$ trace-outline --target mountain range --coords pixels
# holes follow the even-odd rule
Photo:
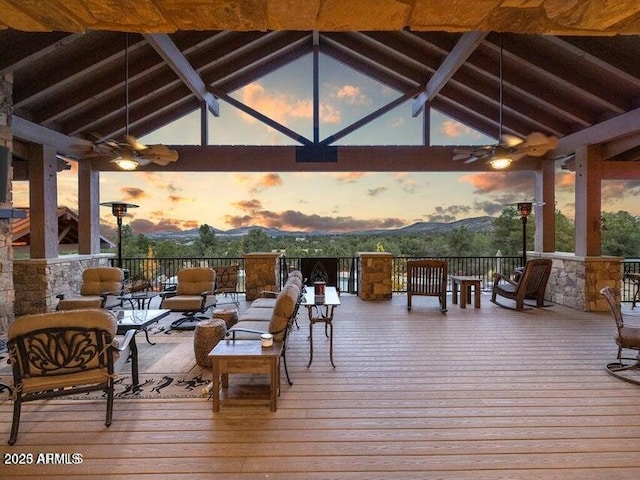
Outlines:
[[[419,222],[403,227],[395,229],[381,229],[363,230],[348,232],[316,231],[311,232],[303,231],[293,231],[257,226],[246,227],[224,230],[211,227],[217,237],[244,236],[254,229],[261,230],[270,237],[289,236],[301,237],[312,236],[341,235],[353,235],[406,234],[426,232],[448,232],[460,228],[464,228],[475,233],[492,230],[494,218],[489,216],[481,216],[447,223],[443,222]],[[155,232],[147,236],[155,238],[198,237],[200,231],[196,228],[179,232]]]

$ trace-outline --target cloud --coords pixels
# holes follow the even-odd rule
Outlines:
[[[251,200],[245,200],[232,203],[232,207],[233,206],[243,211],[246,211],[251,213],[256,212],[262,209],[262,203],[256,199]]]
[[[457,216],[461,214],[467,214],[473,209],[469,206],[465,205],[452,205],[448,207],[435,207],[433,214],[427,215],[427,220],[433,222],[443,222],[447,223],[452,222],[457,220]]]
[[[461,176],[459,181],[463,183],[470,183],[474,188],[474,194],[487,194],[498,191],[505,190],[509,190],[521,192],[525,191],[533,191],[535,179],[532,172],[522,171],[516,172],[476,173]]]
[[[226,215],[225,222],[232,228],[246,227],[259,225],[268,228],[276,228],[284,230],[341,232],[375,229],[383,229],[396,228],[406,225],[406,221],[399,218],[365,219],[357,219],[351,216],[341,217],[322,216],[315,214],[306,214],[299,211],[289,210],[282,212],[263,210],[255,212],[251,215],[242,215],[238,216]]]
[[[366,105],[371,103],[369,99],[362,92],[360,87],[349,85],[344,85],[338,89],[335,95],[338,100],[344,101],[348,104],[353,105],[357,104],[360,105]]]
[[[313,115],[313,103],[311,99],[297,99],[292,95],[288,93],[274,92],[266,92],[264,88],[260,83],[254,82],[246,86],[240,90],[240,100],[247,105],[279,123],[285,125],[293,119],[310,119]],[[340,112],[329,104],[320,104],[320,121],[324,123],[339,123],[341,120]],[[257,123],[258,119],[244,113],[240,115],[247,123]]]
[[[232,178],[235,183],[246,187],[249,193],[254,194],[262,192],[267,189],[281,186],[283,183],[282,177],[277,173],[269,173],[258,176],[243,174],[235,174]]]
[[[640,181],[607,181],[602,183],[601,192],[602,198],[602,202],[615,202],[623,200],[626,195],[636,196],[640,195]]]
[[[171,203],[193,203],[194,201],[193,199],[184,197],[183,196],[175,195],[171,194],[173,195],[168,195],[167,197]]]
[[[387,187],[375,187],[377,188],[368,189],[368,190],[367,194],[372,197],[378,196],[380,194],[386,191],[387,189]]]
[[[119,189],[123,195],[123,199],[126,201],[133,200],[138,200],[146,198],[149,198],[149,195],[143,190],[139,188],[135,187],[123,187]]]
[[[332,174],[338,182],[350,183],[354,183],[366,176],[370,174],[366,172],[341,172],[343,173],[338,173]]]
[[[451,138],[468,137],[476,138],[480,139],[481,138],[479,133],[467,126],[459,122],[451,120],[447,120],[442,123],[441,128],[441,132],[446,136]]]
[[[145,234],[157,232],[179,232],[187,229],[196,228],[199,224],[199,222],[192,220],[182,221],[164,218],[156,223],[146,219],[135,219],[130,222],[129,223],[131,229],[134,234]]]

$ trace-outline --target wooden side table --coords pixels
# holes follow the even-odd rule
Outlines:
[[[223,340],[214,347],[209,354],[212,362],[213,385],[212,390],[214,412],[220,412],[220,387],[227,390],[229,383],[229,374],[268,374],[270,378],[270,391],[269,402],[270,410],[274,412],[277,410],[277,399],[280,389],[280,360],[283,346],[282,342],[275,342],[269,347],[262,347],[261,340]],[[225,398],[225,402],[230,402],[238,399]]]
[[[471,288],[473,287],[475,291],[475,297],[474,308],[480,308],[480,289],[481,279],[469,276],[452,276],[452,304],[458,304],[458,288],[460,288],[460,308],[466,308],[467,303],[471,304]]]

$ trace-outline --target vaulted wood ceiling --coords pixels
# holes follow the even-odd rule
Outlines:
[[[524,21],[533,10],[520,9],[520,21],[512,23],[512,31],[577,31],[581,36],[552,36],[547,34],[479,32],[470,28],[478,25],[508,30],[497,9],[473,24],[466,13],[458,24],[452,23],[445,29],[458,31],[421,31],[406,18],[396,31],[381,31],[372,14],[370,31],[348,31],[349,11],[335,8],[340,16],[332,31],[244,31],[230,20],[233,30],[199,30],[170,33],[130,33],[129,38],[129,109],[130,133],[139,137],[199,108],[205,101],[213,111],[218,101],[231,101],[230,93],[311,52],[315,49],[358,70],[397,91],[399,99],[408,99],[407,108],[419,108],[425,100],[435,109],[494,138],[499,127],[499,72],[500,44],[503,49],[503,131],[523,136],[535,130],[567,139],[603,125],[608,158],[637,161],[640,157],[640,36],[594,34],[640,31],[637,9],[610,10],[611,17],[601,14],[598,32],[588,20],[595,18],[591,9],[582,9],[581,22],[560,28],[559,15],[545,23],[538,19],[534,26]],[[57,133],[94,140],[93,131],[107,138],[121,138],[125,132],[125,33],[103,30],[81,30],[108,25],[121,30],[136,30],[131,24],[102,23],[66,28],[79,33],[19,31],[11,29],[0,30],[0,74],[14,75],[13,105],[14,133],[18,139],[33,140]],[[507,2],[508,4],[537,4],[537,14],[555,2]],[[386,5],[414,4],[413,16],[426,2],[381,2]],[[165,6],[171,2],[130,2],[139,6]],[[35,26],[10,24],[0,13],[0,22],[14,27],[36,30]],[[146,31],[171,31],[176,29],[151,25]],[[461,10],[458,2],[448,2],[452,12]],[[286,2],[244,2],[256,6]],[[474,2],[495,7],[506,2]],[[316,24],[325,16],[316,14]],[[49,29],[59,25],[52,20]],[[325,7],[337,2],[322,2]],[[421,24],[422,29],[436,28]]]

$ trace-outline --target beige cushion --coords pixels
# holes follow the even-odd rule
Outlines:
[[[288,285],[283,288],[278,297],[272,315],[269,325],[269,332],[274,334],[274,340],[278,341],[282,340],[290,318],[293,314],[297,302],[299,297],[300,291],[295,285]]]
[[[41,328],[80,327],[85,328],[89,326],[104,329],[113,335],[117,333],[117,318],[113,312],[103,309],[86,309],[82,310],[77,310],[61,312],[53,312],[20,316],[14,322],[9,325],[8,332],[8,340],[32,331],[36,325]]]
[[[253,301],[250,308],[274,308],[276,301],[276,297],[264,297],[262,298],[258,298]]]
[[[238,322],[241,323],[249,321],[254,321],[263,322],[267,323],[271,321],[273,309],[265,308],[251,307],[240,314],[239,317]]]
[[[198,295],[204,292],[213,291],[215,287],[215,269],[204,267],[195,267],[191,268],[186,268],[179,271],[177,276],[178,278],[177,295]]]
[[[124,280],[124,273],[122,269],[114,267],[95,267],[84,269],[82,276],[82,282],[80,294],[84,296],[93,295],[99,295],[106,292],[118,292],[122,289],[122,285]]]
[[[201,295],[179,295],[177,296],[164,298],[161,307],[164,309],[168,309],[172,310],[181,311],[200,310],[202,303],[202,299]]]
[[[98,296],[78,296],[76,297],[69,297],[64,299],[59,302],[57,306],[57,310],[66,310],[89,309],[97,309],[101,308],[102,302],[102,297]]]

